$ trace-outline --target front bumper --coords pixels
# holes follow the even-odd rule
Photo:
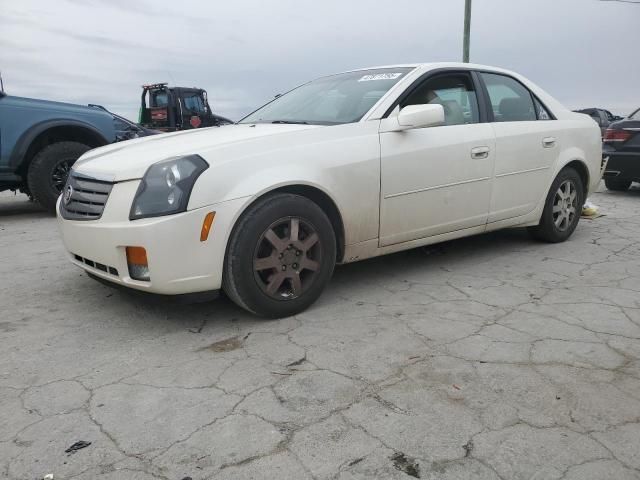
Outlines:
[[[58,221],[64,243],[71,262],[95,276],[107,281],[131,288],[152,293],[172,295],[210,291],[221,289],[226,243],[233,224],[244,203],[244,199],[233,200],[173,215],[129,221],[128,215],[139,181],[115,183],[100,220],[83,221],[63,219],[58,204]],[[130,277],[126,257],[126,246],[138,246],[146,248],[150,277],[150,281],[139,281]],[[205,216],[214,210],[216,216],[208,238],[205,242],[200,241],[200,234]]]

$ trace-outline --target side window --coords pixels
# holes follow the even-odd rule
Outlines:
[[[466,74],[443,74],[427,80],[409,95],[399,106],[403,108],[408,105],[427,104],[439,104],[443,106],[446,125],[454,125],[479,123],[479,111],[477,98],[470,76]]]
[[[205,109],[204,104],[201,97],[195,93],[191,95],[186,95],[183,97],[185,108],[193,112],[205,113]]]
[[[517,81],[509,77],[497,74],[481,73],[483,79],[487,88],[494,115],[494,121],[499,122],[528,121],[537,120],[536,112],[532,96],[528,89]]]
[[[538,120],[552,120],[553,118],[547,109],[539,102],[537,98],[534,97],[534,101]]]

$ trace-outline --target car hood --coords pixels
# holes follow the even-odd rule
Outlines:
[[[219,127],[215,127],[156,135],[118,143],[95,149],[86,153],[74,164],[73,172],[102,180],[115,182],[142,178],[147,169],[153,164],[171,157],[193,154],[202,154],[221,146],[265,136],[282,135],[295,131],[319,127],[312,125],[286,124],[237,124]],[[207,161],[211,163],[211,156],[207,156]]]

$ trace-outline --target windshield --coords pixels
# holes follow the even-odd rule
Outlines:
[[[382,96],[412,69],[407,67],[391,68],[364,70],[323,77],[305,84],[279,97],[242,119],[239,123],[303,123],[325,125],[331,125],[356,122],[360,120]]]
[[[640,120],[640,109],[638,109],[629,116],[628,119],[633,120]]]

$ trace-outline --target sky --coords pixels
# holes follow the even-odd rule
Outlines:
[[[213,112],[237,120],[275,96],[317,76],[363,67],[412,62],[461,61],[464,0],[181,0],[0,0],[0,69],[7,94],[83,104],[96,103],[136,121],[142,84],[168,82],[172,85],[207,89]],[[640,4],[615,1],[585,0],[473,0],[471,31],[471,62],[508,68],[526,76],[570,108],[601,107],[625,116],[640,105],[640,62],[637,55],[640,44]]]

